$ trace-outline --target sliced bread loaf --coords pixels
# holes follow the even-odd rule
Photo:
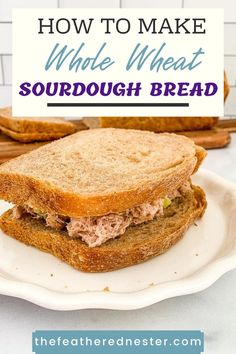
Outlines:
[[[76,125],[72,123],[67,121],[63,118],[55,117],[12,117],[12,108],[10,107],[0,108],[0,126],[14,132],[24,134],[54,134],[63,133],[65,137],[65,135],[71,134],[77,131]]]

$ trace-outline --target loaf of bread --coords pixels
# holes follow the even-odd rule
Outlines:
[[[210,129],[216,125],[219,119],[215,117],[101,117],[99,120],[99,125],[103,128],[112,127],[117,128],[132,129],[147,130],[155,132],[177,132],[184,131],[201,130]]]
[[[63,118],[55,117],[13,117],[11,107],[0,108],[0,131],[4,134],[8,136],[17,141],[27,143],[25,142],[42,141],[48,141],[57,139],[73,133],[77,131],[76,125],[72,123],[67,121]]]

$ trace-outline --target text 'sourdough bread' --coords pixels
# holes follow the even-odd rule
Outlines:
[[[218,124],[219,118],[217,117],[154,117],[118,117],[100,117],[97,121],[92,118],[85,118],[85,122],[87,126],[93,128],[95,124],[103,128],[110,128],[108,127],[127,129],[134,129],[147,130],[152,131],[157,133],[162,132],[181,132],[185,131],[206,130],[211,129]],[[224,102],[229,94],[229,85],[227,77],[226,72],[224,72]]]
[[[75,217],[104,215],[113,212],[120,212],[156,198],[163,197],[176,190],[187,181],[196,170],[206,154],[205,150],[195,145],[192,141],[185,137],[172,134],[157,134],[143,131],[114,129],[97,129],[80,132],[42,147],[27,154],[23,155],[0,166],[0,198],[21,205],[28,205],[32,208],[67,216]]]

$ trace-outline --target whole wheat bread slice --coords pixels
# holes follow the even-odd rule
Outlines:
[[[12,218],[12,210],[7,211],[0,219],[0,228],[7,234],[24,243],[35,247],[43,251],[50,253],[79,270],[90,272],[103,272],[110,271],[139,263],[161,254],[165,252],[181,238],[187,229],[197,218],[202,216],[206,207],[206,201],[204,192],[198,187],[193,186],[191,191],[187,191],[179,198],[174,199],[171,205],[166,209],[163,216],[144,224],[128,228],[124,234],[120,237],[109,241],[99,247],[89,248],[84,242],[79,239],[73,239],[68,237],[66,231],[58,231],[46,227],[44,222],[26,215],[21,219],[16,220]]]
[[[38,132],[32,133],[19,133],[11,130],[4,127],[0,126],[0,132],[19,142],[26,143],[34,142],[47,141],[55,140],[63,137],[69,134],[67,133],[69,132],[61,132],[41,133],[36,133]]]
[[[159,197],[163,197],[179,188],[197,169],[206,154],[205,150],[197,146],[188,138],[172,134],[157,134],[143,131],[114,129],[98,129],[83,131],[46,145],[36,150],[0,165],[0,198],[21,205],[26,204],[35,209],[73,217],[102,215],[112,212],[120,212],[148,201],[152,201]]]
[[[0,126],[14,132],[23,134],[27,133],[40,134],[55,134],[63,133],[63,136],[76,132],[77,130],[76,126],[72,123],[67,121],[63,118],[55,117],[12,117],[12,111],[11,107],[0,108]]]

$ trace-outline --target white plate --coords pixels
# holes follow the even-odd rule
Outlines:
[[[63,263],[56,258],[31,247],[26,246],[0,232],[0,293],[25,299],[44,307],[57,310],[71,310],[89,308],[100,308],[125,310],[141,308],[171,297],[193,293],[205,289],[218,279],[222,275],[236,266],[236,185],[230,183],[211,172],[203,169],[193,179],[195,183],[203,187],[207,193],[208,207],[204,217],[189,229],[184,238],[166,253],[142,264],[109,273],[89,274],[77,271]],[[9,203],[0,202],[0,213],[9,208]],[[109,291],[103,290],[109,288]]]

